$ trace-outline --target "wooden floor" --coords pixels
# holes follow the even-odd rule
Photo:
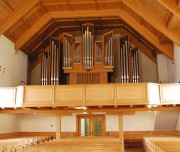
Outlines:
[[[121,140],[117,138],[107,137],[79,137],[75,138],[71,138],[56,140],[45,143],[39,144],[41,145],[36,145],[32,147],[24,149],[23,152],[123,152],[122,146],[121,144]]]

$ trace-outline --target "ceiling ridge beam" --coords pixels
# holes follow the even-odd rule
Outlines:
[[[39,19],[36,23],[31,26],[31,28],[30,28],[17,39],[15,43],[15,50],[20,50],[23,46],[24,45],[36,34],[41,30],[39,29],[42,29],[51,19],[51,18],[47,12],[46,14]]]
[[[180,40],[179,38],[180,32],[176,30],[173,30],[169,29],[158,20],[157,16],[153,15],[155,14],[149,13],[149,11],[138,1],[140,0],[133,1],[135,0],[122,0],[125,5],[126,5],[136,13],[140,16],[147,22],[151,25],[156,29],[165,35],[174,42],[179,45],[180,45]]]
[[[170,0],[157,0],[159,3],[169,10],[175,15],[179,18],[180,18],[180,9],[178,8],[178,4],[174,3],[174,1]]]
[[[6,19],[5,21],[0,24],[0,35],[2,35],[4,33],[14,24],[21,18],[30,10],[40,1],[38,0],[23,0],[23,1],[15,10],[15,11],[10,14],[9,15]]]

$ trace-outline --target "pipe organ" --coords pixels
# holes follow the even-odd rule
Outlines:
[[[94,29],[94,25],[89,23],[82,25],[82,37],[80,41],[74,41],[73,36],[69,34],[65,33],[63,35],[63,55],[64,53],[63,61],[63,65],[64,73],[70,74],[69,75],[69,84],[84,84],[103,83],[107,83],[108,81],[108,73],[113,71],[114,56],[113,55],[113,33],[109,32],[103,35],[103,41],[97,41],[95,40]]]
[[[82,37],[83,52],[82,54],[83,58],[82,56],[83,60],[83,67],[87,67],[92,68],[94,65],[94,46],[93,48],[94,44],[94,26],[95,25],[91,24],[86,25],[86,24],[82,26],[82,34],[83,32]]]
[[[59,40],[56,39],[52,37],[50,39],[50,49],[48,51],[42,50],[41,55],[41,84],[44,85],[58,85],[60,81],[60,44]]]
[[[134,48],[132,48],[131,51],[130,59],[131,63],[131,68],[132,66],[131,71],[131,76],[132,74],[131,78],[131,82],[135,83],[139,82],[139,61],[138,52],[138,48],[136,47]]]
[[[130,48],[129,42],[128,40],[128,36],[125,36],[120,38],[120,67],[121,79],[121,83],[135,83],[139,82],[139,62],[138,53],[138,49],[137,47],[133,48]]]
[[[73,43],[73,39],[72,35],[70,35],[66,33],[64,33],[63,36],[63,65],[64,69],[72,68],[72,55]]]
[[[112,77],[114,65],[113,37],[113,32],[111,31],[104,34],[102,40],[97,39],[94,32],[94,25],[89,23],[82,25],[82,33],[81,37],[75,38],[70,34],[64,32],[62,36],[62,41],[57,39],[51,36],[49,46],[46,50],[41,50],[41,84],[44,85],[74,84],[93,84],[113,82]],[[128,35],[120,37],[120,52],[116,64],[120,64],[118,71],[120,71],[120,83],[139,83],[139,61],[138,48],[131,45],[128,39]]]
[[[42,60],[41,65],[41,84],[43,85],[47,85],[48,83],[48,52],[47,52],[43,50],[41,54],[42,54],[41,59]]]
[[[113,42],[112,44],[113,40],[113,34],[114,33],[110,32],[104,35],[104,63],[106,67],[112,67],[113,65],[113,50],[112,46]]]

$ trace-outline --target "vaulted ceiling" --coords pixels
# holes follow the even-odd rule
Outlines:
[[[29,55],[30,58],[36,58],[40,52],[41,48],[46,47],[50,36],[56,37],[63,32],[71,32],[74,34],[80,34],[81,30],[81,26],[83,23],[90,22],[95,24],[95,31],[98,32],[108,30],[113,30],[122,34],[127,34],[130,36],[130,40],[141,48],[148,57],[155,61],[154,56],[157,52],[166,54],[170,59],[174,59],[173,46],[173,42],[180,46],[180,0],[0,0],[0,34],[5,36],[14,42],[15,46],[15,50],[20,50]]]

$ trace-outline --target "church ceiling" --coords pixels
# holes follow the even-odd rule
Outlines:
[[[126,34],[130,35],[130,40],[144,50],[144,52],[151,60],[155,61],[154,57],[156,53],[165,53],[170,59],[174,59],[173,46],[173,42],[180,46],[180,1],[178,0],[0,0],[0,34],[5,36],[14,42],[15,46],[15,50],[20,50],[29,55],[30,59],[35,59],[48,42],[50,36],[58,37],[63,32],[70,32],[74,35],[81,35],[81,28],[82,24],[87,22],[94,23],[95,27],[95,32],[100,33],[104,31],[113,30],[115,33]]]

